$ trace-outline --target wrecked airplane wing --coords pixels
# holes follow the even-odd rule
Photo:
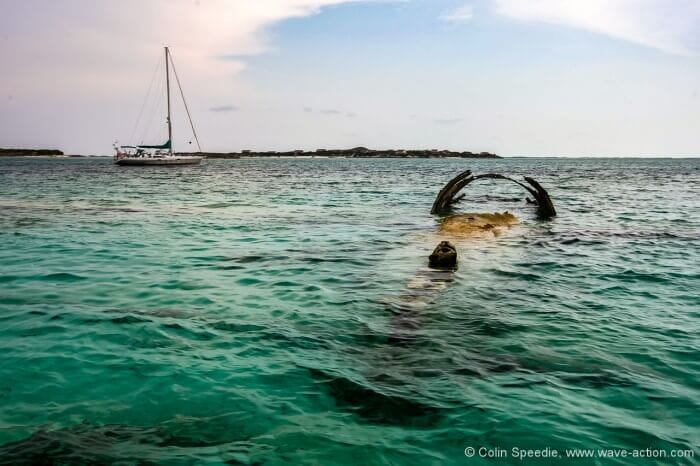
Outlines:
[[[478,175],[473,175],[469,169],[456,176],[445,185],[440,191],[434,202],[430,214],[443,215],[449,212],[452,205],[462,200],[465,196],[465,194],[458,195],[461,190],[470,183],[478,179],[484,178],[493,179],[504,179],[515,183],[524,188],[534,199],[533,203],[537,205],[537,211],[539,218],[546,219],[556,216],[556,211],[548,193],[537,181],[530,177],[524,177],[524,179],[530,186],[514,179],[503,175],[490,173]]]

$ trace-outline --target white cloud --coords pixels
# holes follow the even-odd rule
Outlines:
[[[468,21],[472,19],[474,14],[474,7],[470,4],[465,4],[453,10],[444,13],[438,18],[443,21],[455,23]]]
[[[700,1],[696,0],[493,0],[497,13],[517,20],[545,22],[583,29],[640,44],[675,54],[692,55],[700,54]]]
[[[317,14],[325,7],[353,2],[371,3],[385,0],[124,0],[114,1],[72,0],[53,1],[37,0],[0,0],[0,52],[2,71],[0,75],[0,114],[10,114],[18,108],[33,108],[37,114],[44,110],[52,115],[59,112],[64,129],[60,134],[51,128],[41,128],[46,133],[56,133],[55,142],[70,150],[85,138],[86,121],[95,126],[98,121],[103,125],[91,131],[96,140],[98,130],[113,136],[101,135],[106,141],[127,130],[124,121],[131,118],[128,108],[137,110],[164,45],[170,46],[189,99],[203,109],[220,107],[222,101],[238,101],[242,95],[255,100],[257,91],[236,76],[246,67],[246,57],[264,52],[269,49],[266,31],[271,25],[289,19]],[[24,127],[17,122],[15,128],[0,119],[0,140],[23,142]],[[9,99],[10,95],[15,106],[9,107]]]
[[[22,89],[49,87],[52,95],[64,89],[68,95],[77,90],[88,92],[95,88],[114,91],[115,85],[128,86],[135,74],[140,77],[145,63],[150,63],[162,45],[170,45],[180,68],[208,81],[233,74],[245,67],[244,57],[264,52],[267,48],[265,28],[286,19],[316,14],[325,6],[346,3],[351,0],[124,0],[120,1],[66,0],[59,2],[46,2],[42,0],[10,0],[3,3],[3,15],[0,20],[4,40],[0,41],[0,54],[3,58],[3,67],[16,76],[15,84],[21,84]],[[7,85],[12,77],[3,71],[0,84]],[[41,74],[52,74],[52,80],[41,79]],[[26,80],[34,71],[36,78]],[[220,60],[223,56],[234,57],[227,60]]]

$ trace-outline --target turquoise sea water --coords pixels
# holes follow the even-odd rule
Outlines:
[[[208,160],[198,167],[115,167],[107,159],[50,159],[0,158],[0,463],[5,464],[281,464],[698,464],[700,452],[700,159],[306,160],[272,159]],[[549,191],[560,215],[551,222],[538,222],[517,185],[482,180],[467,187],[464,211],[514,211],[523,222],[499,238],[456,241],[461,265],[445,288],[419,293],[408,307],[396,306],[426,264],[427,255],[441,238],[429,210],[439,188],[457,172],[465,170],[535,176]],[[657,459],[515,459],[511,449],[652,449]],[[466,447],[487,447],[495,458],[465,457]]]

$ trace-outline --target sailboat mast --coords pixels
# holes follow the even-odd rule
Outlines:
[[[171,156],[173,154],[172,143],[172,133],[171,112],[170,91],[169,68],[169,50],[167,46],[165,48],[165,57],[166,79],[167,108],[167,120],[168,132],[169,152]]]

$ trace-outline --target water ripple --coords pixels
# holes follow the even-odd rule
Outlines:
[[[464,464],[463,448],[470,445],[528,448],[646,448],[698,450],[699,335],[700,167],[698,160],[536,159],[470,160],[210,160],[198,167],[124,171],[101,159],[1,159],[0,164],[0,349],[0,464]],[[523,223],[498,239],[459,242],[460,267],[447,281],[425,273],[426,257],[439,239],[429,208],[439,185],[466,167],[476,171],[532,175],[550,190],[560,215],[551,222],[538,222],[517,187],[487,182],[469,188],[463,209],[515,212]]]

